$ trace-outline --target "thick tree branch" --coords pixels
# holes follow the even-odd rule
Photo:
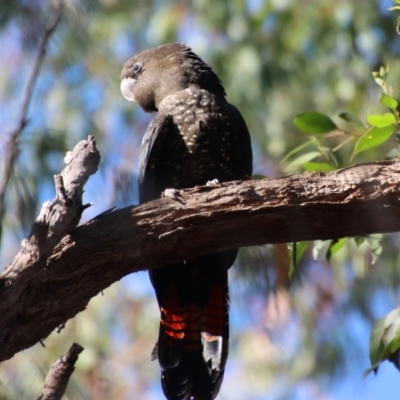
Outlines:
[[[64,394],[70,377],[74,371],[75,367],[74,367],[79,355],[84,349],[83,347],[76,343],[73,343],[65,356],[62,356],[55,361],[51,367],[46,377],[43,391],[37,400],[60,400]]]
[[[51,20],[47,25],[39,44],[35,61],[22,97],[22,103],[17,125],[15,129],[10,133],[5,151],[5,156],[3,172],[0,183],[0,244],[2,237],[2,223],[5,211],[5,197],[9,183],[19,151],[18,144],[19,139],[24,129],[28,122],[27,117],[29,106],[33,93],[46,52],[46,48],[49,40],[56,28],[58,24],[62,14],[64,4],[64,0],[59,0]]]
[[[47,201],[43,205],[40,213],[33,226],[29,237],[22,242],[20,252],[15,258],[13,262],[8,268],[15,273],[22,273],[29,268],[37,269],[45,268],[46,263],[54,248],[66,234],[78,225],[82,212],[90,205],[82,205],[83,188],[90,176],[96,172],[100,161],[100,155],[96,148],[94,137],[90,136],[88,140],[82,141],[77,144],[72,152],[68,152],[65,161],[67,165],[61,173],[55,176],[56,198],[51,202]]]
[[[61,240],[44,266],[34,266],[29,258],[22,263],[14,263],[0,278],[0,361],[9,358],[17,352],[34,344],[85,308],[91,298],[110,285],[129,273],[156,267],[200,255],[241,246],[319,239],[328,239],[382,232],[400,231],[400,160],[363,164],[329,173],[315,173],[276,179],[240,182],[196,188],[173,193],[173,198],[165,198],[142,205],[105,213],[72,231]]]
[[[51,202],[45,202],[28,238],[22,242],[20,251],[8,268],[0,277],[0,309],[4,310],[4,307],[11,307],[15,312],[9,313],[9,320],[4,325],[0,323],[0,335],[6,343],[13,334],[12,330],[17,326],[26,326],[27,330],[23,329],[26,336],[30,336],[29,328],[26,324],[26,315],[24,309],[29,298],[33,300],[27,292],[25,284],[32,285],[39,289],[34,297],[44,300],[48,295],[41,290],[42,280],[41,272],[46,271],[46,264],[48,259],[55,247],[65,235],[77,226],[83,211],[89,205],[82,205],[83,188],[90,176],[96,172],[100,161],[100,155],[96,148],[94,137],[89,137],[88,141],[82,141],[77,144],[72,152],[68,153],[65,161],[67,165],[61,173],[55,176],[56,190],[56,198]],[[32,303],[33,307],[31,311],[36,310],[34,319],[41,320],[46,318],[45,314]],[[49,334],[44,332],[41,338],[36,337],[37,341]],[[18,277],[16,282],[13,278],[8,280],[7,276]],[[8,326],[10,321],[14,326]],[[28,347],[24,345],[20,349]],[[20,282],[24,282],[21,286]]]

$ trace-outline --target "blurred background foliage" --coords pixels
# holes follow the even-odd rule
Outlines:
[[[85,221],[112,206],[124,206],[137,202],[136,178],[139,144],[151,117],[123,99],[119,90],[119,74],[124,62],[138,51],[170,41],[184,41],[214,68],[224,83],[230,101],[242,111],[252,135],[255,174],[271,177],[285,175],[284,156],[310,138],[294,127],[293,119],[297,113],[315,110],[335,118],[342,111],[354,112],[365,122],[367,113],[383,111],[378,101],[381,92],[370,74],[384,64],[390,67],[388,84],[398,96],[400,39],[396,32],[396,15],[387,11],[392,1],[336,0],[232,0],[228,1],[94,0],[66,0],[66,8],[61,22],[51,40],[29,112],[30,121],[20,140],[20,154],[9,189],[0,258],[3,266],[17,253],[20,241],[28,232],[42,202],[54,196],[53,175],[62,169],[64,153],[90,134],[95,135],[102,158],[101,169],[86,186],[85,201],[95,203],[84,215]],[[399,387],[399,377],[393,366],[384,364],[378,375],[361,380],[363,371],[369,367],[368,349],[371,324],[399,303],[399,234],[386,235],[382,241],[383,250],[375,264],[370,245],[350,240],[327,263],[325,255],[328,245],[320,242],[317,253],[307,246],[292,279],[288,279],[289,257],[286,244],[243,249],[231,273],[231,350],[224,382],[219,399],[396,399]],[[0,399],[30,399],[39,394],[51,363],[77,341],[84,347],[67,390],[66,399],[162,399],[157,363],[150,363],[150,355],[158,333],[158,313],[155,298],[145,272],[123,279],[92,300],[85,312],[70,320],[59,334],[55,332],[44,341],[44,348],[39,344],[0,366]],[[39,39],[54,7],[55,0],[2,0],[0,4],[0,147],[0,169],[9,132],[15,127],[23,89],[33,62]],[[354,157],[351,163],[381,159],[398,154],[398,145],[393,141]],[[353,146],[347,145],[334,152],[341,165],[349,165]],[[321,138],[323,146],[334,150],[338,138]]]

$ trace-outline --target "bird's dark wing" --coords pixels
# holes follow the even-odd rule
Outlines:
[[[237,250],[233,249],[150,270],[149,274],[156,293],[161,312],[161,316],[158,345],[153,353],[153,358],[158,358],[162,371],[162,384],[165,395],[169,400],[186,399],[196,399],[211,400],[217,396],[223,378],[228,352],[229,337],[228,296],[228,270],[235,260]],[[193,111],[193,98],[184,98],[185,92],[170,97],[169,109],[161,109],[148,128],[142,142],[139,165],[139,186],[141,203],[159,198],[163,190],[170,188],[185,188],[203,184],[215,178],[222,182],[250,177],[252,169],[252,159],[249,133],[242,117],[238,110],[223,99],[199,92],[199,98],[195,98],[198,108],[205,102],[204,113]],[[215,109],[208,108],[211,98]],[[200,94],[207,98],[201,101]]]
[[[162,149],[165,145],[166,140],[168,140],[168,135],[174,128],[171,117],[164,114],[158,113],[148,127],[142,140],[139,158],[139,198],[140,204],[149,201],[160,198],[161,192],[166,189],[162,185],[159,171],[160,169],[158,165],[160,161],[157,158],[157,149]]]
[[[216,178],[220,182],[250,178],[252,171],[252,156],[249,132],[241,114],[235,107],[223,101],[213,117],[205,120],[194,120],[187,129],[188,135],[182,134],[170,113],[160,110],[149,126],[144,136],[139,157],[139,191],[140,203],[160,198],[162,191],[171,188],[179,189],[203,185]],[[196,144],[191,146],[191,134],[197,136]]]

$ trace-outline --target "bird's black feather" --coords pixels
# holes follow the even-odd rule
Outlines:
[[[129,83],[122,92],[130,100],[134,99],[146,111],[159,111],[145,133],[141,147],[139,165],[139,195],[141,203],[159,198],[163,190],[187,188],[205,184],[215,178],[220,182],[250,178],[252,170],[252,157],[249,133],[240,112],[226,101],[224,88],[213,70],[185,45],[174,43],[147,50],[132,57],[124,66],[121,77]],[[154,269],[149,272],[161,311],[161,319],[158,342],[151,357],[158,359],[161,366],[162,385],[165,396],[170,400],[210,400],[216,397],[221,386],[228,354],[229,340],[229,319],[228,270],[236,258],[237,249],[194,258],[183,262]],[[133,93],[126,93],[132,87]]]

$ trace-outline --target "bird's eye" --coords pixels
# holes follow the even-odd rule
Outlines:
[[[143,64],[144,63],[136,63],[133,67],[133,71],[136,75],[138,73],[142,70]]]

